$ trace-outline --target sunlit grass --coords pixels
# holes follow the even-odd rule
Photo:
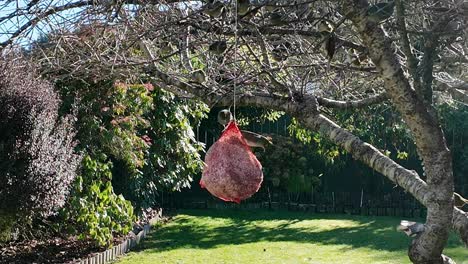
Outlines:
[[[389,217],[375,217],[314,214],[294,212],[280,212],[245,210],[183,210],[173,220],[162,226],[156,227],[140,247],[120,260],[118,264],[135,263],[201,263],[205,264],[218,263],[368,263],[410,263],[406,254],[410,239],[394,229],[401,218]],[[445,253],[461,264],[468,259],[468,249],[464,248],[458,238],[451,236]]]

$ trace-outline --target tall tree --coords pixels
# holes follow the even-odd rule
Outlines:
[[[91,76],[98,81],[103,75],[152,82],[156,85],[185,97],[194,96],[211,105],[233,105],[252,105],[286,112],[300,121],[303,126],[317,131],[350,153],[357,159],[380,173],[410,193],[428,209],[423,233],[414,238],[409,251],[409,257],[413,263],[451,263],[450,258],[441,254],[451,229],[456,230],[464,242],[468,244],[468,214],[453,206],[453,177],[452,158],[433,106],[437,101],[450,99],[468,103],[466,66],[468,62],[467,29],[468,3],[461,0],[431,1],[394,1],[369,4],[366,0],[316,1],[290,1],[272,0],[244,2],[211,0],[207,2],[180,1],[174,0],[67,1],[61,4],[51,0],[36,0],[0,18],[0,25],[14,27],[0,46],[8,47],[31,35],[33,29],[54,21],[65,22],[49,36],[47,45],[37,43],[33,56],[40,58],[50,78]],[[399,112],[411,132],[424,167],[424,176],[406,169],[371,145],[363,141],[328,118],[324,111],[340,108],[354,109],[380,103],[388,100]],[[68,20],[72,27],[64,27]]]

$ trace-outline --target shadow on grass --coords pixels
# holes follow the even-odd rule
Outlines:
[[[185,210],[171,222],[154,230],[136,251],[146,250],[158,252],[180,248],[199,248],[204,249],[227,245],[237,245],[256,242],[282,242],[315,243],[325,245],[344,245],[354,248],[364,247],[377,250],[394,251],[405,251],[411,240],[400,233],[394,230],[400,219],[395,217],[374,217],[343,215],[329,215],[292,212],[274,212],[263,210]],[[448,244],[455,246],[462,245],[453,237]],[[333,220],[351,221],[348,226],[340,226],[340,221],[331,221]],[[317,227],[318,222],[301,222],[306,220],[318,220],[321,225]]]

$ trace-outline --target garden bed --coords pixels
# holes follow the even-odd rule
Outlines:
[[[98,247],[90,240],[79,240],[75,237],[62,238],[58,237],[41,239],[41,240],[14,241],[0,247],[0,263],[16,264],[49,263],[87,263],[88,258],[92,263],[103,263],[129,251],[134,246],[139,243],[142,238],[149,232],[149,225],[161,220],[161,210],[154,210],[155,214],[153,214],[152,219],[135,224],[134,230],[126,236],[116,237],[112,243],[113,246],[109,248],[103,247]]]
[[[65,263],[71,260],[86,257],[90,255],[94,252],[104,251],[104,248],[99,248],[91,241],[87,241],[79,240],[73,237],[67,238],[69,239],[56,238],[41,240],[16,241],[8,244],[0,248],[0,263]],[[120,238],[113,242],[117,243],[125,238]]]

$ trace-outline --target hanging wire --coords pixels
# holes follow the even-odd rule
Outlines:
[[[234,30],[235,35],[234,52],[234,65],[237,65],[237,61],[238,37],[238,27],[237,4],[237,0],[233,0],[234,4]],[[237,67],[235,67],[234,80],[233,99],[233,112],[234,120],[236,120],[236,98],[237,78]]]

